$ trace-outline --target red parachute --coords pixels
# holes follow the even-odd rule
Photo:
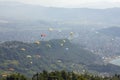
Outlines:
[[[41,37],[46,37],[46,34],[41,34]]]

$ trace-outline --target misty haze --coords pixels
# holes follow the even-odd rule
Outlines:
[[[97,1],[88,2],[88,3],[82,0],[80,4],[77,4],[77,0],[73,5],[69,1],[68,4],[63,0],[58,4],[59,1],[53,1],[53,4],[47,0],[45,4],[43,4],[42,0],[40,2],[40,4],[31,0],[30,1],[24,0],[20,1],[18,0],[8,1],[4,1],[0,0],[0,80],[120,80],[120,22],[120,10],[119,6],[118,6],[120,2],[110,0],[105,2],[110,4],[103,5],[104,1],[101,0],[101,3],[98,5]],[[96,3],[94,5],[91,3]]]

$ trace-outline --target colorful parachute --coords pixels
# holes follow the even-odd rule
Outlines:
[[[41,37],[46,37],[46,34],[41,34]]]
[[[41,40],[43,40],[46,36],[46,34],[41,34]]]

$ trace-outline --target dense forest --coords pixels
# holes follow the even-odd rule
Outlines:
[[[77,74],[73,72],[68,72],[64,70],[60,71],[56,71],[48,72],[44,70],[42,72],[34,74],[32,77],[33,78],[26,77],[26,76],[19,73],[14,73],[10,75],[6,76],[7,75],[3,75],[0,80],[120,80],[120,75],[114,74],[116,75],[110,76],[102,76],[98,75],[100,76],[96,75],[92,75],[87,73],[79,74]]]

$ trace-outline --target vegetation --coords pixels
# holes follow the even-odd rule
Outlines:
[[[61,71],[56,71],[48,72],[44,70],[45,71],[43,71],[39,73],[35,73],[37,74],[33,75],[31,79],[19,73],[16,73],[9,75],[5,77],[1,77],[1,79],[0,80],[120,80],[120,75],[115,74],[114,76],[102,76],[87,74],[88,73],[81,74],[77,74],[73,72],[68,72],[63,70]]]
[[[11,41],[0,43],[0,74],[10,74],[14,72],[19,72],[23,74],[28,76],[32,76],[34,74],[39,71],[46,70],[48,71],[59,70],[73,71],[79,73],[86,71],[94,73],[114,73],[119,73],[120,67],[110,64],[104,65],[104,64],[101,59],[98,55],[94,54],[88,50],[85,49],[79,45],[71,43],[68,39],[53,39],[55,40],[43,41],[39,41],[32,43],[26,43],[15,41]]]
[[[120,66],[116,66],[112,64],[109,64],[109,61],[116,58],[120,55],[120,33],[119,22],[120,18],[118,17],[120,12],[120,8],[102,9],[83,9],[85,8],[79,9],[51,8],[45,7],[25,4],[13,2],[9,3],[1,2],[0,7],[2,13],[0,13],[0,70],[0,75],[2,75],[1,80],[31,80],[24,76],[25,75],[29,77],[33,75],[32,80],[89,80],[119,80],[120,75],[116,75],[111,77],[100,76],[106,74],[120,74]],[[84,72],[91,72],[95,74],[101,74],[98,76],[89,74]],[[113,25],[119,27],[110,27]],[[32,43],[23,43],[25,42],[34,42]],[[25,14],[19,14],[23,12]],[[62,39],[66,37],[68,39]],[[24,42],[18,42],[22,40]],[[48,70],[43,72],[42,70]],[[18,71],[20,73],[14,73]],[[37,73],[39,71],[42,73]],[[109,13],[113,13],[109,15]],[[34,41],[39,40],[41,41]],[[65,70],[67,71],[60,71]]]
[[[90,51],[86,50],[79,46],[70,42],[69,40],[65,39],[57,39],[59,40],[41,41],[33,43],[26,43],[15,41],[5,42],[0,44],[0,57],[1,55],[0,62],[0,68],[2,73],[6,72],[7,70],[8,74],[12,72],[20,72],[28,75],[36,73],[37,71],[48,70],[48,71],[55,70],[60,70],[65,69],[69,71],[75,70],[76,71],[80,70],[81,72],[84,68],[85,69],[84,65],[88,65],[96,63],[101,63],[100,60],[99,56],[92,54]]]

